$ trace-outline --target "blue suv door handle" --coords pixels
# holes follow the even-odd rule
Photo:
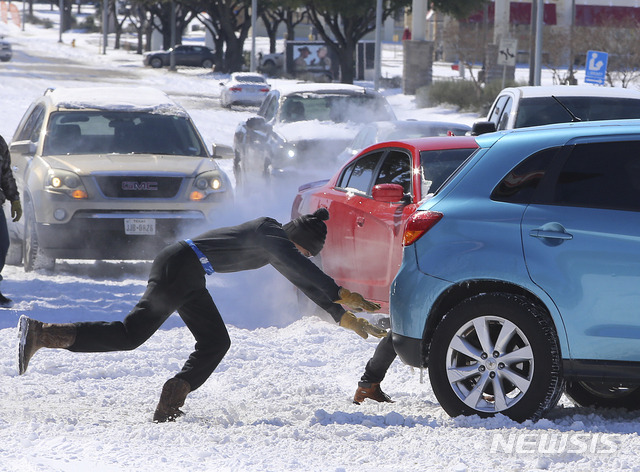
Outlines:
[[[563,226],[558,223],[548,223],[539,228],[531,230],[529,234],[533,237],[544,239],[565,240],[569,240],[573,239],[573,235],[567,232]]]

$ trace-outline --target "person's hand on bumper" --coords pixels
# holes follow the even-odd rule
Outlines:
[[[362,311],[373,312],[378,310],[382,307],[377,303],[366,300],[361,294],[349,291],[348,289],[341,287],[338,292],[339,299],[334,301],[334,303],[345,305],[351,310],[356,311]]]
[[[343,314],[343,315],[340,321],[340,326],[353,331],[366,340],[369,335],[379,338],[381,338],[387,335],[387,331],[373,325],[363,318],[357,318],[352,312],[348,311]]]
[[[23,213],[20,201],[16,199],[16,201],[11,202],[11,214],[12,220],[13,222],[17,222],[21,217]]]

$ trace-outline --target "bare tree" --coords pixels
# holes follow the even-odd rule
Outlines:
[[[475,71],[478,65],[483,62],[485,50],[485,32],[480,24],[473,24],[461,23],[458,21],[453,20],[445,23],[443,30],[443,36],[445,44],[454,51],[458,57],[459,67],[464,67],[469,73],[470,78],[479,97],[482,93],[481,81]]]
[[[131,4],[130,16],[129,16],[131,23],[136,31],[137,41],[136,54],[142,54],[143,50],[143,40],[145,36],[145,32],[149,26],[151,14],[148,11],[143,1],[133,1]]]
[[[304,5],[304,0],[272,0],[274,1],[264,2],[264,8],[260,11],[260,16],[269,36],[269,53],[276,53],[276,38],[278,27],[283,22],[286,27],[286,37],[289,39],[294,39],[294,28],[305,20],[307,16],[306,10],[298,14],[298,9]]]
[[[245,41],[251,26],[250,0],[203,0],[198,15],[212,36],[215,47],[215,70],[223,72],[233,72],[241,70],[244,63],[243,50]],[[259,4],[257,13],[259,16],[261,7]]]
[[[346,1],[342,0],[306,0],[306,5],[310,21],[326,44],[337,56],[340,67],[341,82],[351,84],[355,77],[354,61],[357,44],[366,34],[374,30],[376,25],[376,2],[369,0]],[[400,9],[409,5],[411,0],[388,0],[383,2],[382,21]]]
[[[163,40],[163,48],[168,49],[182,43],[182,38],[183,32],[188,24],[193,20],[196,15],[195,8],[195,1],[185,0],[175,0],[175,7],[176,19],[175,30],[176,36],[175,40],[176,44],[171,44],[171,32],[172,28],[171,21],[171,2],[163,0],[154,2],[147,3],[147,8],[153,17],[157,18],[159,23],[153,22],[152,27],[156,29],[162,34]]]
[[[109,0],[108,6],[110,14],[114,18],[115,38],[114,45],[114,49],[120,49],[121,38],[124,22],[130,17],[131,11],[129,6],[125,9],[125,13],[118,18],[117,0]]]
[[[552,71],[553,83],[561,85],[574,85],[577,83],[574,73],[574,66],[576,59],[574,52],[582,49],[582,45],[578,44],[582,39],[581,35],[573,34],[572,29],[556,27],[545,27],[543,33],[543,50],[547,53],[542,57],[546,67]]]
[[[640,76],[640,51],[637,46],[640,41],[640,29],[637,21],[633,17],[622,20],[607,20],[604,25],[598,28],[591,28],[591,47],[588,49],[608,52],[607,83],[611,86],[618,84],[625,88],[627,87]]]

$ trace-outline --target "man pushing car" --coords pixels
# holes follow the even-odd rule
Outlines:
[[[206,286],[205,275],[255,269],[270,264],[319,306],[329,313],[339,325],[352,330],[365,339],[370,334],[377,337],[384,337],[387,332],[344,309],[343,304],[351,310],[377,311],[381,306],[366,300],[359,294],[340,287],[308,258],[319,253],[326,240],[328,212],[324,207],[314,213],[302,216],[284,225],[269,217],[261,217],[236,226],[210,230],[194,238],[176,242],[161,251],[152,264],[146,290],[138,302],[122,322],[83,322],[60,324],[43,323],[23,315],[19,321],[19,373],[24,374],[33,355],[41,348],[62,348],[75,352],[99,352],[132,350],[143,344],[164,322],[176,310],[196,340],[195,348],[178,374],[164,384],[153,418],[155,422],[172,421],[183,413],[178,409],[183,405],[187,395],[201,386],[214,371],[230,347],[230,338],[221,316]]]

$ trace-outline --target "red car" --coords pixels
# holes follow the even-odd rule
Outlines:
[[[421,201],[436,190],[478,147],[475,136],[452,136],[448,137],[434,137],[378,143],[363,150],[340,169],[331,179],[307,184],[300,187],[292,207],[292,218],[311,212],[322,206],[330,211],[327,240],[317,262],[339,285],[343,285],[381,304],[388,311],[390,285],[400,266],[402,258],[402,240],[405,223]]]

